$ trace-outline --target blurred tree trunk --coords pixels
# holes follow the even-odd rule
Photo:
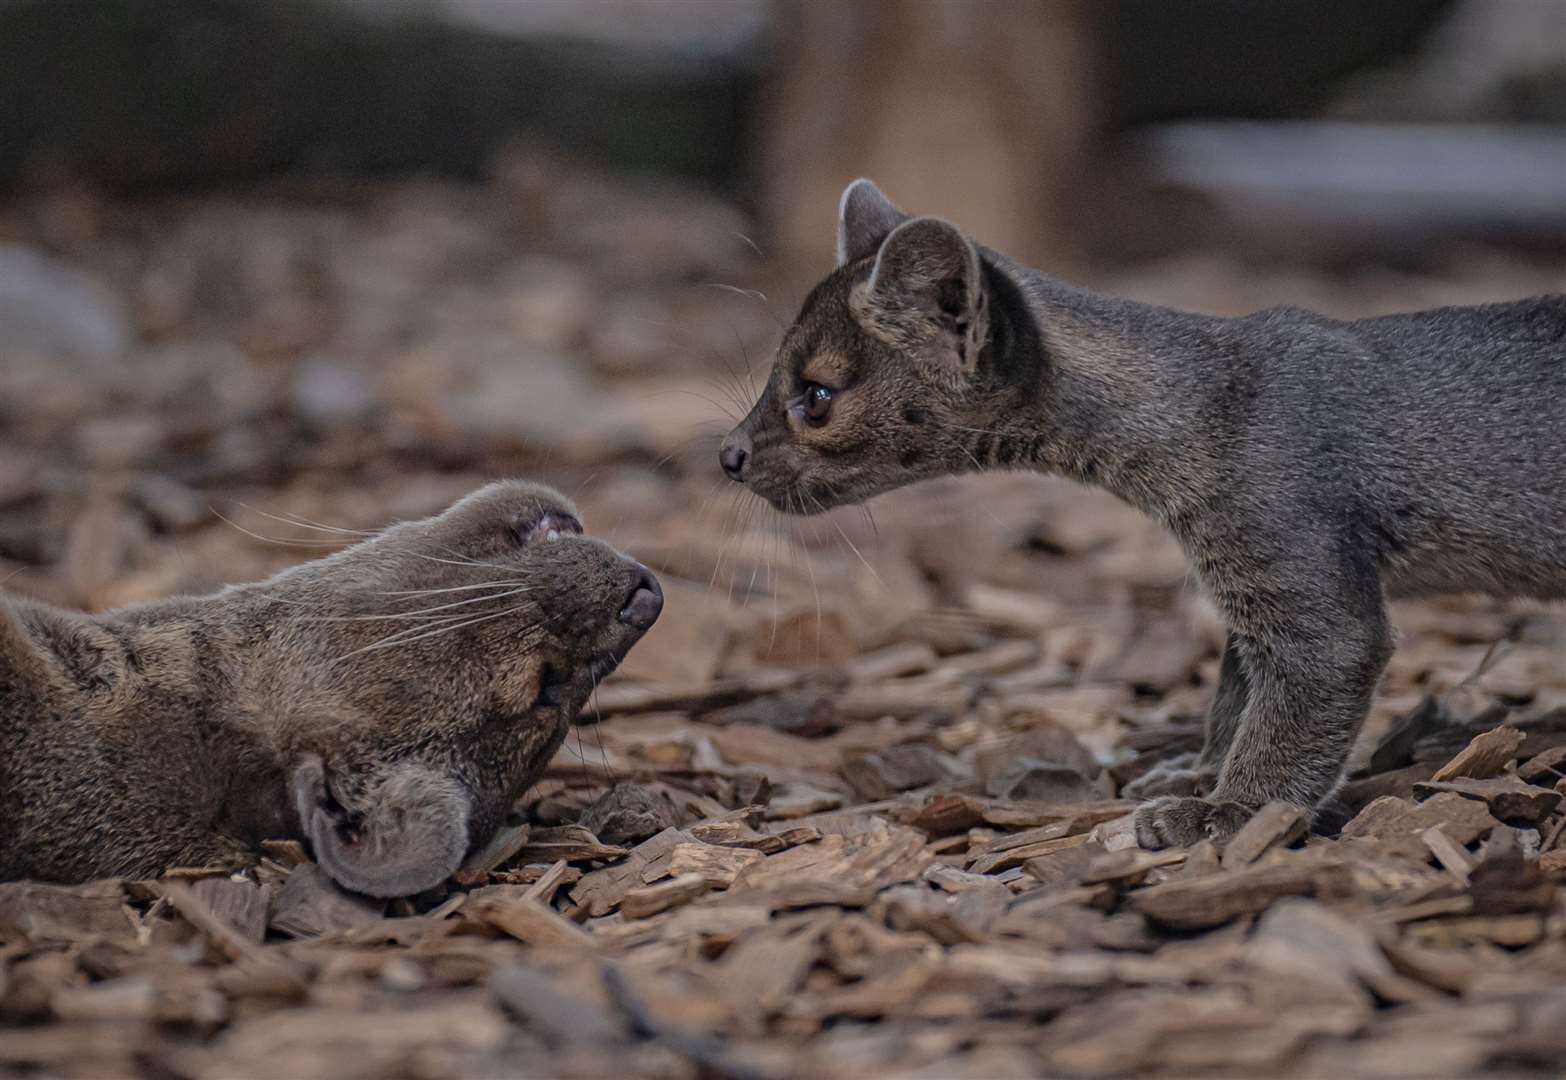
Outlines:
[[[1094,84],[1100,66],[1092,0],[785,0],[779,6],[781,56],[764,105],[758,159],[761,209],[782,254],[818,265],[832,257],[836,202],[845,183],[860,175],[869,176],[908,211],[949,217],[983,241],[1039,265],[1059,270],[1080,263],[1081,230],[1074,227],[1102,114]]]

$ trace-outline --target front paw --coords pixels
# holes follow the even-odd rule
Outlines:
[[[1124,797],[1142,800],[1162,796],[1201,796],[1210,792],[1217,782],[1217,770],[1210,767],[1191,767],[1198,760],[1193,753],[1155,766],[1142,776],[1124,786],[1121,793]]]
[[[1191,846],[1204,839],[1220,842],[1227,839],[1240,829],[1254,812],[1253,808],[1241,804],[1190,797],[1166,797],[1153,800],[1138,808],[1134,816],[1135,833],[1139,845],[1146,850]]]

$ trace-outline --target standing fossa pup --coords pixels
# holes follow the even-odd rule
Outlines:
[[[1134,797],[1156,797],[1136,811],[1136,837],[1150,848],[1231,835],[1257,806],[1276,799],[1310,811],[1334,791],[1393,645],[1386,596],[1463,591],[1552,599],[1566,595],[1566,296],[1341,322],[1299,309],[1275,309],[1233,319],[1178,312],[1076,289],[977,245],[950,223],[901,213],[869,180],[850,184],[839,205],[838,267],[812,291],[782,342],[765,391],[719,452],[723,470],[783,511],[808,514],[929,477],[992,468],[1032,469],[1097,484],[1162,521],[1179,540],[1226,620],[1228,631],[1203,751],[1127,788]]]
[[[376,896],[408,895],[438,885],[490,836],[546,765],[595,686],[654,622],[662,607],[661,589],[649,570],[583,533],[571,504],[550,488],[504,481],[475,492],[435,518],[390,526],[362,543],[257,583],[90,616],[21,601],[0,602],[0,880],[27,877],[68,883],[101,876],[151,876],[172,865],[248,865],[265,837],[307,839],[322,867],[345,888]]]

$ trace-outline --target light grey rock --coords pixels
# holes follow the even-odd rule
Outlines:
[[[84,271],[23,245],[0,245],[0,354],[30,354],[49,357],[111,359],[123,353],[132,342],[133,334],[123,303],[108,286]]]

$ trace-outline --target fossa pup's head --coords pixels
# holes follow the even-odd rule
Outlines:
[[[836,268],[813,289],[780,345],[767,385],[748,415],[726,438],[719,455],[724,471],[784,512],[806,514],[864,499],[907,483],[968,468],[975,440],[983,438],[1001,408],[1005,377],[994,366],[994,291],[1004,283],[986,270],[975,245],[952,224],[933,217],[910,217],[890,202],[870,180],[860,179],[846,188],[839,206]]]
[[[658,617],[663,602],[659,583],[647,568],[586,533],[573,505],[562,494],[542,485],[508,479],[475,491],[435,517],[390,525],[363,542],[325,559],[295,567],[258,588],[268,591],[286,585],[315,601],[298,610],[292,632],[307,637],[334,683],[364,688],[379,714],[401,710],[410,681],[451,691],[421,702],[407,723],[431,727],[437,714],[453,713],[452,727],[462,726],[477,701],[489,713],[547,726],[574,721],[596,682],[611,671]]]
[[[314,602],[294,607],[290,635],[311,706],[329,702],[340,723],[322,723],[321,710],[302,709],[288,737],[296,763],[290,781],[300,824],[322,865],[341,885],[374,895],[404,895],[442,882],[473,844],[482,843],[547,763],[599,680],[613,670],[656,620],[663,606],[660,585],[645,567],[585,533],[574,508],[561,494],[540,485],[506,480],[478,490],[437,517],[394,525],[355,547],[284,573],[258,589],[306,595]]]

